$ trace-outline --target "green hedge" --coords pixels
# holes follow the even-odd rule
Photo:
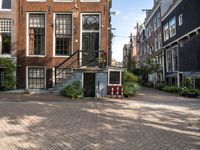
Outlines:
[[[83,89],[81,85],[80,81],[76,80],[78,81],[74,81],[72,84],[68,85],[65,87],[64,88],[61,92],[62,95],[66,97],[73,98],[71,99],[83,98]]]

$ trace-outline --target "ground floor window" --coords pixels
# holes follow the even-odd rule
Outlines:
[[[44,89],[45,87],[45,68],[43,67],[28,67],[28,88],[31,89]]]
[[[57,68],[56,71],[56,82],[57,84],[62,83],[63,83],[63,80],[67,80],[68,76],[69,74],[70,76],[71,70],[70,68]]]
[[[121,71],[109,71],[109,81],[108,79],[109,83],[107,84],[112,85],[121,85],[121,78],[122,74]]]

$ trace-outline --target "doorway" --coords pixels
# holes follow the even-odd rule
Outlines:
[[[94,73],[84,73],[84,85],[83,83],[84,91],[84,96],[87,97],[95,97],[95,84],[96,74]]]

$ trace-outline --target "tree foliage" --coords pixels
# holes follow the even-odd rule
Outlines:
[[[14,89],[16,84],[16,81],[14,73],[16,69],[16,67],[14,63],[13,64],[12,60],[1,58],[0,59],[0,64],[1,66],[5,66],[5,79],[3,83],[3,87],[7,90]]]

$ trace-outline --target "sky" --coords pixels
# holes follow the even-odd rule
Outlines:
[[[112,30],[115,36],[113,39],[112,48],[112,58],[118,61],[122,61],[123,57],[123,46],[129,42],[129,39],[130,33],[135,33],[134,28],[138,22],[142,24],[145,18],[145,12],[142,11],[142,9],[151,9],[153,5],[153,0],[112,0],[112,7],[111,11],[115,11],[116,13],[116,15],[112,16],[112,20],[111,25],[112,23],[112,28],[116,28],[116,30]]]

